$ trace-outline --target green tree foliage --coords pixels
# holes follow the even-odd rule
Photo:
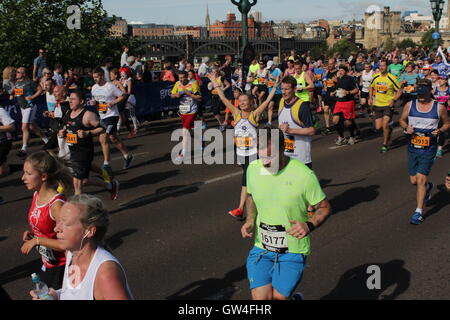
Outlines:
[[[384,50],[389,51],[393,50],[395,47],[394,41],[390,38],[389,39],[388,38],[384,44]]]
[[[110,39],[109,30],[115,19],[108,19],[101,0],[0,0],[0,68],[10,65],[31,67],[33,60],[38,54],[38,48],[45,48],[47,52],[47,63],[51,66],[56,62],[62,63],[64,67],[73,66],[98,66],[104,58],[109,56],[114,57],[120,56],[121,46],[125,40],[117,39]],[[71,5],[78,5],[81,10],[81,30],[69,30],[67,23],[69,16],[66,9]]]
[[[324,56],[328,54],[329,49],[325,41],[324,43],[319,46],[316,46],[314,47],[310,50],[310,54],[313,59],[318,59],[322,56]]]
[[[333,47],[333,51],[334,53],[338,53],[344,58],[348,58],[352,53],[353,52],[358,52],[359,50],[357,46],[352,42],[346,39],[344,39],[335,43]]]
[[[408,38],[398,42],[396,46],[401,50],[406,50],[408,48],[415,48],[417,45],[412,39]]]
[[[434,43],[434,41],[432,37],[432,35],[435,31],[435,29],[433,28],[429,30],[422,36],[421,41],[421,45],[424,47],[432,48]],[[439,41],[439,45],[442,45],[443,43],[442,37]]]

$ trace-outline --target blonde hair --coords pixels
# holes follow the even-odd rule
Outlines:
[[[4,68],[2,77],[4,81],[5,80],[9,80],[11,81],[15,80],[15,73],[16,69],[15,68],[11,66],[8,66]]]
[[[58,158],[54,154],[49,151],[40,151],[29,155],[25,161],[31,164],[33,168],[42,174],[47,174],[48,176],[46,183],[49,188],[56,190],[60,187],[63,187],[65,191],[69,190],[72,185],[72,177],[69,170],[65,164]]]
[[[96,243],[100,245],[105,246],[105,236],[107,232],[109,225],[109,214],[107,209],[103,202],[98,198],[90,195],[84,194],[79,195],[75,195],[70,198],[68,202],[76,206],[82,210],[82,216],[80,220],[85,228],[92,227],[92,226],[96,227],[96,231],[93,238]]]

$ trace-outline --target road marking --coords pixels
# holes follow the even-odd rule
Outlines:
[[[146,196],[133,200],[119,204],[120,207],[124,207],[135,204],[152,200],[156,198],[163,197],[167,197],[180,192],[190,189],[217,182],[232,178],[237,176],[242,175],[242,172],[237,172],[220,177],[211,179],[204,182],[201,182],[189,185],[172,190],[160,193],[153,194]]]
[[[150,153],[148,152],[144,152],[140,153],[133,154],[134,158],[135,157],[143,155],[146,155]],[[119,156],[121,157],[112,158],[112,161],[118,160],[122,160],[124,159],[123,156]]]

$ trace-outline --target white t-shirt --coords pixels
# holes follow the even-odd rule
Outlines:
[[[48,111],[54,112],[56,105],[57,104],[56,99],[53,95],[48,92],[46,92],[46,99]]]
[[[115,105],[111,108],[107,108],[107,112],[100,112],[101,105],[112,102],[123,95],[122,91],[111,82],[107,82],[104,86],[100,86],[97,84],[93,85],[91,93],[92,93],[93,100],[97,101],[99,105],[99,110],[100,118],[103,119],[111,117],[119,116],[119,111],[117,105]]]
[[[129,66],[128,61],[127,63],[128,55],[126,52],[123,52],[121,58],[121,60],[120,67],[127,66]]]
[[[11,117],[7,111],[2,107],[0,107],[0,126],[6,126],[11,124],[15,122]],[[12,138],[11,133],[9,132],[0,132],[0,142],[2,142],[5,140],[11,140]]]

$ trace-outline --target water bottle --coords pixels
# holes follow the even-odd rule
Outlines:
[[[40,280],[39,276],[35,273],[34,273],[31,275],[33,284],[35,284],[36,288],[35,287],[35,292],[39,299],[40,300],[54,300],[54,298],[48,294],[48,287],[44,282],[40,281]]]

